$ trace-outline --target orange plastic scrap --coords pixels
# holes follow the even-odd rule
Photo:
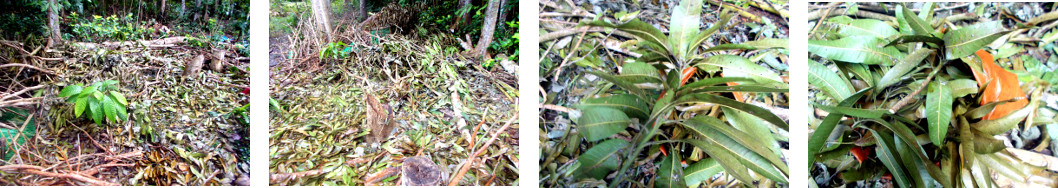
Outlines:
[[[982,95],[980,104],[982,105],[998,101],[1003,101],[1018,98],[1022,98],[1012,102],[1010,102],[996,106],[991,112],[981,119],[986,120],[997,119],[1005,116],[1012,112],[1020,109],[1027,105],[1027,100],[1023,98],[1027,95],[1021,90],[1019,81],[1017,79],[1016,75],[1004,69],[996,64],[992,55],[983,49],[976,52],[976,55],[981,58],[981,64],[983,72],[973,71],[973,74],[980,87],[986,87]]]
[[[745,102],[743,98],[743,94],[740,92],[732,92],[732,94],[737,101],[741,102]],[[732,82],[727,82],[726,85],[731,86],[736,86],[740,84],[733,82]],[[723,73],[720,73],[721,77],[723,77]]]
[[[694,76],[697,69],[696,67],[688,67],[683,69],[680,76],[681,76],[681,80],[680,85],[681,87],[685,85],[685,84],[690,78]],[[659,95],[659,100],[663,97],[665,96],[665,91],[661,91],[663,92]]]

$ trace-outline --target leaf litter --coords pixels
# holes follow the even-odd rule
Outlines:
[[[12,84],[38,84],[45,86],[32,95],[44,98],[36,105],[28,106],[29,111],[37,122],[36,135],[25,142],[14,157],[1,166],[0,181],[4,184],[33,185],[249,185],[248,95],[240,92],[248,88],[248,58],[238,53],[228,53],[222,72],[203,70],[194,75],[183,76],[185,63],[203,51],[185,44],[182,36],[152,41],[166,44],[158,46],[149,43],[87,43],[71,42],[53,49],[26,54],[19,43],[18,48],[0,49],[9,57],[20,57],[28,64],[47,71],[23,69],[6,69],[0,72],[0,77]],[[74,118],[74,105],[57,96],[63,86],[100,82],[106,80],[119,80],[117,92],[123,93],[128,99],[129,121],[97,125],[85,118]]]
[[[458,52],[456,38],[443,35],[411,35],[347,32],[336,36],[349,42],[351,48],[348,58],[321,58],[312,47],[295,48],[291,46],[313,46],[310,37],[300,38],[288,33],[273,33],[272,39],[283,41],[284,45],[272,45],[270,80],[273,90],[269,96],[278,103],[270,109],[269,163],[270,185],[387,185],[450,184],[473,154],[480,154],[455,183],[459,185],[518,185],[518,137],[517,109],[517,77],[500,69],[485,70],[474,60],[468,59]],[[374,126],[366,125],[370,114],[388,115],[394,131],[379,142],[373,144]],[[388,109],[371,112],[375,106],[388,106]],[[417,176],[415,181],[404,180],[409,173]],[[382,105],[368,104],[369,96]],[[300,33],[299,27],[293,27],[291,33]]]

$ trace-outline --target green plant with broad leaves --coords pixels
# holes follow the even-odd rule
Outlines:
[[[814,172],[812,184],[825,181],[827,186],[864,180],[876,180],[890,173],[897,187],[994,187],[998,177],[1024,183],[1038,169],[1012,156],[995,136],[1017,127],[1025,119],[1025,128],[1053,122],[1054,115],[1044,116],[1032,115],[1034,110],[1053,111],[1040,106],[1039,96],[1047,82],[1029,82],[1021,87],[1036,88],[1027,96],[981,104],[995,89],[978,86],[992,82],[1000,82],[1001,73],[978,78],[985,64],[991,64],[992,56],[987,54],[987,47],[994,42],[1005,42],[1002,36],[1019,29],[1005,29],[1000,21],[983,21],[975,23],[955,23],[934,16],[935,3],[926,3],[917,14],[903,6],[896,6],[894,22],[872,19],[855,19],[845,16],[833,17],[820,22],[819,28],[807,43],[811,58],[808,62],[810,88],[818,92],[812,104],[823,118],[812,121],[808,148],[810,172]],[[1027,98],[1027,105],[1004,116],[992,119],[983,118],[998,106]],[[1034,70],[1033,74],[1052,80],[1040,70]],[[1013,85],[1003,90],[1022,90],[1017,85]]]
[[[347,45],[342,42],[330,42],[320,50],[319,57],[323,58],[336,59],[344,59],[349,57],[349,55],[352,51],[352,46]]]
[[[667,35],[652,25],[635,18],[636,14],[622,14],[621,19],[613,21],[600,20],[586,21],[580,24],[613,28],[634,35],[637,39],[641,56],[622,65],[619,74],[596,70],[587,72],[608,82],[591,97],[582,99],[571,116],[575,121],[578,135],[588,143],[588,149],[578,156],[575,165],[574,178],[604,180],[616,170],[616,176],[609,180],[610,187],[628,186],[629,176],[642,174],[634,171],[653,171],[657,173],[653,184],[658,187],[696,187],[721,171],[734,177],[746,186],[764,182],[787,183],[788,168],[782,156],[776,132],[788,130],[788,123],[767,109],[722,95],[726,93],[788,93],[788,87],[779,74],[744,57],[730,53],[720,54],[715,52],[733,50],[762,52],[786,48],[787,39],[763,39],[736,44],[705,45],[705,41],[726,26],[733,15],[723,10],[717,23],[702,31],[702,0],[682,0],[672,13]],[[649,160],[658,169],[644,169],[639,160]],[[659,152],[670,151],[663,155],[648,155]],[[699,78],[695,82],[685,83],[691,78]],[[685,162],[690,165],[685,168],[680,163]],[[629,127],[637,132],[631,133]]]
[[[71,85],[66,87],[60,91],[59,97],[67,98],[67,101],[73,104],[75,117],[79,117],[83,114],[92,119],[98,125],[102,125],[103,120],[108,120],[118,122],[129,119],[126,107],[128,103],[124,95],[118,92],[118,81],[112,80],[107,80],[102,82],[97,82],[85,88],[82,84]]]

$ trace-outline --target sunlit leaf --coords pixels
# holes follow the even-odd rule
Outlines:
[[[787,48],[788,44],[788,39],[780,39],[769,38],[753,41],[748,41],[743,43],[737,44],[730,43],[717,45],[706,50],[705,52],[709,52],[716,51],[736,49],[745,50],[771,49],[776,48]]]
[[[720,172],[724,170],[722,166],[713,158],[706,158],[692,164],[686,168],[683,172],[683,178],[686,183],[686,187],[698,187],[703,182],[711,179],[715,175]]]
[[[811,60],[808,60],[808,80],[811,86],[819,88],[823,92],[838,101],[841,101],[853,94],[854,90],[852,86],[849,82],[829,68],[822,64]]]
[[[736,101],[732,99],[715,95],[707,94],[690,94],[682,96],[674,101],[673,104],[676,105],[699,102],[711,103],[746,112],[754,116],[758,117],[783,129],[788,131],[788,124],[780,118],[766,109],[753,105]]]
[[[673,11],[670,17],[669,30],[669,44],[674,45],[673,55],[682,59],[687,59],[688,55],[697,48],[700,43],[693,43],[694,37],[699,33],[699,29],[701,25],[702,0],[681,0],[678,6]]]
[[[932,35],[933,31],[934,31],[927,21],[926,21],[912,13],[906,6],[901,6],[901,8],[905,14],[903,14],[904,20],[907,21],[912,30],[915,35]]]
[[[700,66],[704,70],[717,69],[717,67],[722,68],[725,77],[738,77],[754,79],[757,83],[776,82],[782,83],[782,79],[778,74],[773,71],[751,62],[744,57],[732,55],[716,55],[708,57],[704,60],[697,63],[693,66]]]
[[[79,85],[69,85],[71,86],[66,86],[64,89],[63,88],[58,96],[59,97],[69,97],[79,93],[83,90],[83,87]]]
[[[768,153],[759,153],[752,150],[745,145],[732,138],[737,136],[732,134],[740,134],[748,138],[748,134],[735,130],[730,130],[722,133],[717,127],[722,127],[727,125],[717,125],[714,123],[709,123],[702,119],[708,116],[697,116],[682,122],[686,127],[700,137],[699,141],[703,141],[711,144],[710,145],[720,146],[720,148],[701,148],[711,155],[717,152],[729,153],[739,161],[742,165],[767,178],[777,182],[786,182],[785,176],[778,171],[774,165],[761,155],[775,155]],[[746,180],[740,179],[740,181],[751,182]],[[726,170],[732,170],[729,168],[725,167]]]
[[[950,60],[972,55],[974,52],[979,50],[1000,37],[1010,32],[1011,31],[1000,31],[1004,29],[1000,21],[991,21],[987,22],[982,22],[949,31],[943,36],[946,48],[946,58]]]
[[[889,65],[903,59],[903,55],[894,47],[880,47],[881,40],[876,38],[865,36],[851,36],[836,40],[808,40],[808,51],[814,54],[827,59],[852,63],[876,64]]]

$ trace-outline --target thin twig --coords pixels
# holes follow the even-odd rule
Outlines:
[[[491,139],[487,141],[484,145],[469,157],[467,161],[465,161],[463,165],[455,176],[451,180],[448,186],[454,186],[458,185],[459,180],[463,178],[469,169],[470,166],[475,162],[477,157],[485,151],[499,136],[502,133],[516,120],[517,120],[520,114],[515,113],[515,115],[506,122],[504,126],[503,126],[494,133]]]
[[[65,174],[49,172],[41,171],[43,168],[39,166],[27,165],[10,165],[0,166],[0,170],[5,171],[19,173],[24,173],[43,176],[62,178],[66,178],[83,182],[88,183],[95,186],[118,186],[119,184],[114,183],[105,181],[90,177],[87,177],[78,173],[79,174]]]

